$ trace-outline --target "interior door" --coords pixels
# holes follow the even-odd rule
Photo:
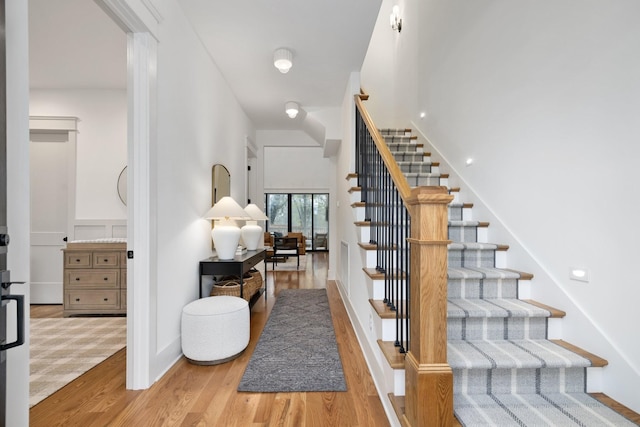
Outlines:
[[[68,133],[42,133],[31,131],[30,138],[31,222],[31,302],[38,304],[61,304],[63,300],[63,273],[62,250],[65,246],[68,229],[68,172],[69,164]]]

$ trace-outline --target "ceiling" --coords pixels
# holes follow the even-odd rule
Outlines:
[[[382,0],[228,0],[177,0],[196,32],[257,129],[292,129],[300,126],[299,120],[291,120],[284,113],[284,102],[296,100],[307,113],[340,106],[346,89],[350,73],[360,70]],[[126,34],[91,0],[29,0],[30,38],[30,79],[32,89],[53,89],[126,88]],[[293,68],[286,74],[280,73],[273,65],[273,51],[285,46],[293,52]]]

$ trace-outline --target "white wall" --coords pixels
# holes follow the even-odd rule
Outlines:
[[[280,190],[267,182],[277,183],[286,182],[286,188],[282,190],[296,189],[298,178],[292,179],[290,176],[288,179],[286,171],[272,166],[265,157],[265,151],[271,149],[284,150],[279,152],[285,159],[293,163],[299,163],[293,167],[298,168],[300,163],[293,154],[289,155],[286,150],[290,149],[292,154],[299,149],[308,149],[311,153],[315,150],[320,150],[317,159],[318,162],[324,162],[328,160],[322,158],[322,151],[316,141],[305,132],[297,130],[258,130],[256,133],[255,146],[256,144],[256,169],[255,174],[257,178],[256,193],[259,197],[254,202],[263,209],[264,193],[268,191],[272,191],[276,192]],[[331,171],[327,170],[325,176],[319,178],[322,182],[326,182]],[[297,189],[302,191],[306,189],[304,186],[298,184]],[[310,184],[317,188],[321,188],[321,185]],[[316,182],[313,179],[311,183]]]
[[[27,281],[25,285],[13,285],[11,289],[13,294],[25,294],[25,306],[29,305],[29,225],[30,221],[29,204],[29,173],[28,62],[27,2],[8,1],[5,5],[7,53],[7,203],[8,228],[11,238],[11,242],[8,253],[8,267],[11,271],[11,279],[17,281]],[[25,427],[28,425],[29,379],[29,344],[7,350],[7,426]],[[25,337],[28,344],[29,336],[28,308],[24,311],[27,318]],[[13,325],[9,324],[9,330],[13,329]]]
[[[127,100],[126,89],[121,90],[31,90],[29,110],[30,116],[69,116],[78,117],[76,185],[76,219],[126,219],[126,208],[119,198],[116,187],[118,176],[127,163]]]
[[[362,71],[363,86],[371,95],[368,108],[378,126],[410,126],[432,142],[435,154],[448,163],[453,180],[461,183],[468,201],[475,202],[476,219],[491,220],[490,238],[510,245],[509,267],[534,273],[533,298],[567,311],[563,325],[564,339],[610,360],[604,371],[603,392],[640,412],[640,343],[635,325],[640,321],[640,283],[628,267],[635,263],[635,244],[640,238],[640,227],[634,219],[640,216],[640,202],[633,196],[637,181],[636,165],[640,157],[640,128],[636,125],[640,110],[640,28],[636,24],[640,3],[631,0],[511,2],[507,0],[460,1],[408,0],[399,2],[404,25],[401,34],[393,33],[383,18],[389,14],[392,3],[384,0],[373,43]],[[588,268],[592,280],[587,284],[567,279],[571,266]],[[476,160],[471,168],[463,165],[468,156]],[[394,76],[394,92],[389,91],[388,76]]]
[[[330,159],[323,158],[323,149],[319,147],[264,147],[264,162],[265,166],[264,187],[267,192],[290,192],[297,191],[312,192],[320,190],[328,191],[330,184],[329,170],[332,171]]]
[[[255,139],[252,126],[215,65],[190,27],[178,4],[172,0],[162,3],[161,13],[163,18],[158,28],[157,105],[157,141],[153,142],[157,156],[150,159],[157,171],[157,205],[150,208],[155,212],[157,224],[157,253],[151,253],[151,264],[156,271],[157,283],[152,284],[152,320],[150,378],[161,376],[181,353],[180,338],[181,311],[184,306],[198,297],[198,261],[211,256],[210,222],[203,219],[202,215],[211,207],[211,169],[214,163],[225,164],[231,175],[231,196],[239,201],[243,200],[246,186],[245,160],[245,136]]]

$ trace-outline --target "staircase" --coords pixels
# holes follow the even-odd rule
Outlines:
[[[396,162],[411,187],[424,186],[445,186],[454,197],[449,206],[447,292],[447,360],[453,372],[454,413],[459,424],[467,426],[493,425],[548,426],[589,426],[604,425],[617,426],[636,425],[585,393],[589,383],[587,372],[607,365],[606,361],[563,342],[556,331],[565,312],[522,298],[531,284],[532,275],[507,268],[506,255],[508,246],[489,243],[489,223],[473,220],[473,206],[459,200],[459,189],[449,188],[447,175],[441,173],[439,164],[431,162],[430,156],[409,132],[404,130],[380,130]],[[395,345],[396,312],[384,303],[384,275],[375,269],[375,245],[369,244],[369,223],[363,219],[366,202],[359,199],[358,190],[354,185],[353,206],[366,266],[364,270],[369,286],[375,327],[391,398],[399,415],[403,414],[404,376],[405,361]],[[437,398],[433,396],[423,396],[420,401]]]

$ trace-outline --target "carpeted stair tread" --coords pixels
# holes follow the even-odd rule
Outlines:
[[[448,299],[447,313],[449,318],[494,317],[502,318],[511,317],[549,317],[551,313],[548,311],[517,299],[507,298],[485,299],[477,299]]]
[[[462,227],[488,227],[490,223],[486,222],[471,220],[449,220],[448,222],[449,226]]]
[[[451,250],[504,250],[508,249],[508,245],[500,245],[491,243],[469,242],[453,242],[448,244],[448,249]]]
[[[561,318],[566,316],[566,312],[536,301],[534,300],[526,299],[521,300],[523,301],[548,311],[551,313],[550,317],[553,318]]]
[[[413,172],[409,172],[404,174],[405,176],[409,181],[414,180],[417,178],[448,178],[450,174],[436,173],[427,173]]]
[[[392,151],[392,155],[393,155],[397,162],[423,162],[427,161],[430,157],[432,153],[420,151]]]
[[[395,135],[396,136],[383,136],[384,139],[388,146],[389,146],[400,143],[408,143],[422,146],[422,144],[418,144],[415,142],[417,138],[416,137]],[[390,147],[390,151],[392,151],[393,153],[393,151]]]
[[[379,131],[381,135],[402,135],[409,134],[413,131],[412,130],[411,128],[381,128],[377,130]]]
[[[603,367],[608,365],[608,361],[600,357],[581,348],[567,342],[563,340],[555,339],[550,340],[550,341],[568,350],[580,355],[586,359],[590,360],[592,367]]]
[[[451,279],[520,279],[521,275],[514,271],[496,268],[484,267],[448,267],[448,278]]]
[[[423,144],[418,144],[408,141],[404,142],[387,142],[388,147],[392,153],[397,152],[423,152],[419,150],[423,148]]]
[[[500,426],[512,425],[517,426],[603,426],[619,427],[635,426],[636,424],[602,404],[592,397],[585,393],[554,393],[532,394],[480,394],[476,395],[456,394],[454,398],[454,413],[463,426],[485,426],[489,425]]]
[[[554,368],[589,367],[592,365],[589,360],[575,353],[544,339],[535,340],[526,339],[522,340],[448,340],[448,362],[453,369],[479,369]]]

